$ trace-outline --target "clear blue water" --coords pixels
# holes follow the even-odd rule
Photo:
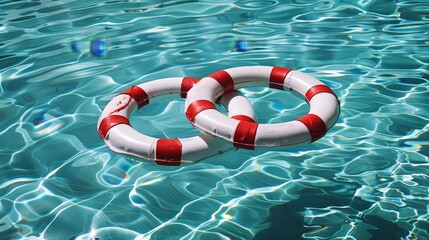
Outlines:
[[[404,1],[348,0],[234,1],[227,0],[139,1],[63,1],[1,1],[0,10],[0,239],[257,239],[428,239],[429,171],[429,82],[429,4],[426,0]],[[157,166],[151,162],[141,162],[110,151],[97,134],[96,123],[103,108],[114,95],[134,84],[165,77],[187,76],[202,77],[220,69],[247,65],[275,65],[293,68],[312,75],[329,85],[339,97],[342,109],[339,121],[324,138],[314,143],[277,150],[237,150],[213,157],[199,163],[172,167]],[[149,129],[154,137],[182,137],[197,134],[183,115],[183,99],[175,97],[157,100],[137,113],[133,120],[138,129]],[[303,115],[308,109],[303,99],[293,94],[261,88],[241,90],[253,103],[259,122],[282,122]],[[89,52],[89,41],[99,38],[109,42],[106,56],[94,57]],[[235,42],[238,38],[248,40],[248,51],[234,51]],[[75,41],[81,42],[81,53],[74,52],[70,44]]]

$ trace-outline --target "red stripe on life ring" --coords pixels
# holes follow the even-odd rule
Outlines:
[[[306,126],[309,131],[311,135],[311,142],[313,142],[324,136],[326,134],[327,130],[326,126],[323,120],[318,116],[314,114],[308,114],[296,119],[301,122]]]
[[[270,77],[269,83],[269,87],[272,88],[283,90],[284,82],[285,79],[287,75],[291,70],[291,69],[274,66],[271,72]]]
[[[214,73],[208,76],[216,80],[223,88],[225,93],[232,92],[230,91],[234,90],[234,82],[231,76],[226,71],[222,70]]]
[[[232,116],[231,118],[241,121],[252,122],[250,123],[255,123],[255,120],[252,118],[248,116],[244,115],[234,115],[236,116]]]
[[[326,92],[326,93],[330,93],[334,95],[336,97],[335,93],[327,86],[325,85],[316,85],[312,87],[306,92],[305,97],[307,102],[311,102],[310,101],[316,94]]]
[[[186,115],[188,119],[190,122],[194,122],[194,120],[198,113],[207,109],[216,109],[215,105],[211,101],[205,100],[197,100],[189,105],[186,111]]]
[[[181,88],[181,98],[186,98],[187,94],[187,92],[201,79],[197,78],[184,77],[182,81]]]
[[[238,148],[252,149],[253,151],[254,147],[255,139],[258,126],[258,124],[252,122],[240,121],[235,131],[233,142],[234,146]]]
[[[174,166],[179,166],[181,162],[182,156],[182,145],[180,141],[176,138],[174,139],[158,139],[156,145],[156,158],[155,163],[159,165]]]
[[[139,87],[135,86],[132,86],[132,87],[128,89],[121,93],[122,94],[127,94],[131,96],[137,103],[138,104],[138,108],[140,108],[148,104],[149,103],[149,99],[147,94],[144,90]]]
[[[110,115],[106,117],[101,121],[101,122],[98,129],[98,134],[99,132],[100,137],[104,139],[108,132],[111,128],[117,125],[122,124],[130,125],[130,124],[129,120],[125,117],[120,115]]]

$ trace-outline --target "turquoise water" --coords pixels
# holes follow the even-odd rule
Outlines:
[[[256,239],[429,239],[429,158],[429,93],[429,3],[425,1],[326,0],[260,1],[191,1],[70,1],[1,1],[0,9],[0,239]],[[183,76],[202,77],[220,69],[248,65],[277,65],[305,72],[321,80],[334,90],[341,102],[341,117],[325,137],[314,143],[273,150],[235,150],[197,163],[173,167],[158,166],[150,162],[142,162],[110,151],[97,134],[96,123],[102,110],[114,95],[134,84],[161,78]],[[136,128],[157,137],[183,137],[198,134],[184,117],[184,101],[175,96],[156,100],[133,116],[132,122]],[[294,94],[261,88],[240,89],[252,101],[259,123],[288,121],[306,113],[308,108],[303,99]],[[108,53],[96,58],[89,53],[89,43],[96,38],[108,41]],[[233,50],[237,39],[248,40],[248,51]],[[70,44],[75,41],[81,43],[81,52],[73,52]]]

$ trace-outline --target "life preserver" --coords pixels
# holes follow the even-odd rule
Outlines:
[[[185,77],[177,77],[175,78],[167,78],[143,83],[132,87],[113,98],[107,105],[100,116],[97,127],[100,136],[111,150],[149,160],[155,160],[156,164],[167,165],[180,165],[181,162],[195,162],[204,158],[232,149],[232,147],[223,140],[206,135],[177,139],[159,139],[142,134],[131,127],[129,120],[130,115],[137,109],[142,107],[148,104],[150,98],[161,95],[175,93],[180,93],[183,99],[188,91],[200,79]],[[228,115],[233,118],[254,122],[254,112],[248,100],[240,92],[231,92],[222,98],[221,102],[228,110]]]
[[[228,69],[216,72],[202,79],[188,93],[185,108],[187,118],[194,126],[202,131],[229,141],[239,148],[269,147],[284,146],[314,141],[322,137],[334,125],[338,118],[340,109],[338,99],[331,89],[318,80],[304,73],[285,68],[266,66],[247,66]],[[215,109],[214,102],[216,98],[237,88],[251,86],[267,86],[282,90],[287,89],[294,90],[304,96],[310,106],[309,113],[295,120],[283,123],[271,124],[260,124],[252,122],[246,122],[228,118]]]

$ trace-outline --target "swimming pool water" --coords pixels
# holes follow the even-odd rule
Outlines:
[[[256,239],[429,239],[428,209],[429,201],[429,100],[429,26],[429,5],[427,1],[325,0],[256,1],[198,0],[168,1],[29,0],[25,1],[1,1],[0,9],[0,239]],[[323,138],[312,144],[252,151],[239,149],[197,163],[173,167],[160,166],[111,152],[97,134],[96,124],[101,111],[114,95],[135,84],[160,78],[181,76],[202,77],[221,69],[248,65],[277,65],[302,71],[321,80],[334,90],[341,102],[340,120]],[[154,100],[132,118],[133,127],[157,137],[184,137],[199,134],[186,120],[183,100],[176,96]],[[262,88],[240,89],[252,101],[259,123],[286,122],[307,113],[308,107],[302,98],[294,94]],[[91,56],[90,41],[103,38],[108,49],[104,56]],[[246,52],[234,49],[236,40],[247,40]]]

